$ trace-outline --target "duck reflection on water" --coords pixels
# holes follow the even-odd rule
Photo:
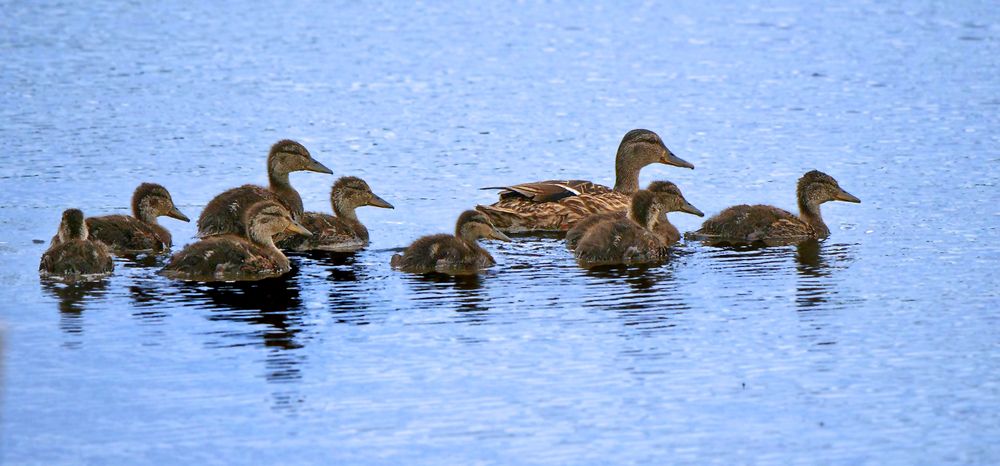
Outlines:
[[[45,293],[57,299],[59,303],[58,307],[60,314],[60,329],[69,334],[79,334],[83,332],[83,313],[87,304],[107,293],[107,280],[87,281],[79,281],[70,283],[42,278],[41,286]]]

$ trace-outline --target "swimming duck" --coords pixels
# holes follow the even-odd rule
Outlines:
[[[567,249],[574,250],[586,231],[596,224],[606,220],[625,219],[628,211],[608,212],[590,215],[576,223],[567,233],[565,238]],[[676,227],[668,221],[666,210],[655,223],[654,232],[669,245],[678,242],[681,235]],[[679,194],[679,189],[674,183],[667,181],[653,181],[646,189],[647,191],[669,193],[675,192]]]
[[[673,183],[665,182],[652,185],[658,191],[640,190],[633,195],[627,217],[607,219],[597,223],[587,230],[580,240],[575,250],[575,254],[581,265],[588,266],[620,264],[634,264],[656,262],[665,258],[671,243],[669,238],[656,230],[657,223],[661,222],[665,213],[677,211],[700,216],[704,215],[701,211],[689,203]]]
[[[186,222],[190,222],[188,218],[176,208],[169,193],[163,186],[153,183],[141,183],[134,192],[131,200],[132,216],[122,215],[112,215],[86,218],[85,222],[89,231],[89,238],[104,242],[114,253],[127,254],[150,251],[159,252],[169,249],[172,245],[172,237],[169,231],[158,223],[157,217],[166,216]],[[57,236],[53,238],[53,244],[58,240]]]
[[[489,206],[477,206],[477,210],[486,214],[502,232],[566,231],[583,218],[594,213],[622,211],[627,210],[631,195],[639,189],[638,182],[639,173],[642,168],[653,163],[660,163],[694,169],[693,165],[674,155],[665,145],[660,137],[651,130],[636,129],[626,133],[621,142],[615,159],[616,181],[615,186],[611,188],[584,180],[552,180],[501,187],[491,187],[482,189],[500,189],[500,200]]]
[[[218,195],[207,204],[198,221],[198,237],[232,233],[239,235],[245,235],[245,226],[242,222],[246,208],[261,200],[269,199],[281,202],[289,211],[296,220],[303,214],[303,205],[300,195],[289,183],[289,173],[296,171],[311,171],[320,173],[331,174],[331,170],[312,158],[308,150],[299,143],[289,140],[280,140],[271,147],[267,160],[267,168],[269,183],[267,188],[250,184],[231,189]]]
[[[360,178],[349,176],[337,179],[332,188],[330,196],[334,216],[313,212],[304,213],[300,222],[313,233],[311,237],[299,236],[291,236],[278,242],[280,249],[300,251],[318,250],[336,252],[354,252],[367,246],[369,239],[368,229],[358,220],[355,209],[362,206],[372,206],[393,209],[391,204],[373,193],[368,184]]]
[[[411,244],[403,253],[394,255],[391,260],[391,266],[406,272],[421,273],[438,272],[456,274],[466,274],[475,273],[479,270],[495,265],[495,259],[477,243],[477,239],[488,238],[510,242],[510,238],[496,228],[487,216],[475,210],[467,210],[460,215],[457,221],[454,235],[438,234],[421,237]]]
[[[39,267],[39,271],[41,276],[67,279],[88,278],[99,278],[113,273],[114,267],[111,255],[107,246],[101,242],[89,238],[89,232],[82,212],[78,209],[67,209],[63,214],[56,240],[42,256]]]
[[[246,237],[233,234],[216,235],[189,245],[172,257],[169,264],[160,271],[162,275],[176,279],[194,281],[248,281],[280,276],[290,271],[290,263],[286,256],[274,245],[273,236],[286,231],[307,236],[311,233],[295,220],[284,205],[274,200],[263,200],[255,203],[244,212],[243,224],[248,225]]]
[[[728,208],[704,222],[700,229],[689,234],[691,238],[720,242],[734,242],[739,243],[760,241],[777,244],[798,241],[811,238],[823,238],[829,236],[830,230],[823,221],[820,210],[820,204],[830,201],[840,201],[860,203],[859,199],[842,189],[834,178],[822,172],[814,170],[806,173],[798,180],[797,195],[800,215],[796,216],[787,211],[769,205],[736,205]]]

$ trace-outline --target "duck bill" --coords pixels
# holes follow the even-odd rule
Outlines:
[[[494,228],[491,233],[489,237],[490,238],[506,242],[510,242],[511,240],[507,235],[500,231]]]
[[[334,173],[328,168],[319,162],[315,160],[311,160],[309,165],[303,169],[319,173],[328,174]]]
[[[674,154],[668,149],[664,146],[664,152],[661,156],[660,163],[671,165],[683,168],[695,169],[694,165],[678,157]]]
[[[313,236],[311,232],[297,221],[293,221],[285,230],[286,232],[290,232],[302,235],[309,237]]]
[[[691,204],[686,202],[681,208],[680,210],[683,212],[698,216],[699,217],[704,217],[704,213]]]
[[[849,202],[854,203],[861,203],[860,199],[853,195],[843,190],[835,195],[835,199],[839,201]]]
[[[372,197],[367,203],[367,205],[381,208],[394,209],[394,206],[380,197],[372,193]]]
[[[173,207],[166,215],[167,216],[179,220],[186,222],[190,222],[190,219],[175,207]]]

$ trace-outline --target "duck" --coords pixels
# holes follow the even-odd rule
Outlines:
[[[367,247],[369,240],[369,231],[359,220],[355,211],[358,207],[365,206],[394,209],[393,205],[372,192],[370,187],[363,179],[352,176],[346,176],[338,179],[331,188],[330,199],[334,215],[314,212],[304,212],[300,223],[313,233],[310,237],[298,235],[288,237],[276,243],[282,250],[305,251],[321,251],[351,253]]]
[[[806,172],[797,182],[797,197],[800,214],[797,216],[785,210],[769,205],[740,205],[729,207],[705,221],[699,230],[688,234],[693,239],[721,243],[751,243],[758,242],[784,244],[809,239],[819,239],[828,237],[831,232],[824,222],[820,210],[821,204],[831,201],[840,201],[860,204],[860,199],[841,188],[833,177],[817,170]]]
[[[310,237],[310,231],[293,219],[289,210],[281,202],[266,199],[254,203],[244,213],[243,224],[247,225],[245,235],[230,234],[214,235],[191,244],[172,256],[169,263],[158,273],[169,278],[190,281],[210,282],[221,281],[252,281],[281,276],[290,271],[291,267],[289,260],[274,244],[273,237],[285,231]]]
[[[506,242],[511,241],[509,237],[495,227],[487,215],[475,210],[466,210],[458,217],[454,235],[438,234],[421,237],[415,241],[400,254],[393,255],[390,263],[392,267],[405,272],[423,274],[437,272],[458,275],[474,274],[496,264],[493,256],[476,242],[480,239],[494,239]]]
[[[303,205],[300,195],[289,183],[289,173],[296,171],[309,171],[326,174],[332,174],[331,170],[313,158],[307,149],[301,144],[295,141],[285,139],[273,144],[267,158],[268,187],[249,184],[228,190],[218,195],[208,203],[198,219],[198,237],[203,238],[214,235],[230,234],[245,235],[246,226],[242,221],[247,208],[259,201],[267,199],[278,201],[285,206],[297,221],[303,213]]]
[[[81,279],[86,280],[106,277],[114,271],[114,265],[110,250],[104,243],[90,238],[83,211],[73,208],[63,212],[56,240],[43,254],[39,266],[39,273],[43,277],[71,280]]]
[[[480,205],[475,208],[487,215],[498,229],[507,233],[564,232],[571,228],[579,221],[591,214],[627,210],[632,194],[639,190],[639,173],[642,168],[653,163],[659,163],[693,169],[694,165],[673,154],[655,132],[645,129],[635,129],[626,133],[620,143],[615,160],[616,181],[613,188],[585,180],[552,180],[481,189],[499,189],[499,201],[489,206]]]
[[[111,215],[85,218],[85,222],[91,239],[99,240],[110,248],[113,254],[133,254],[145,252],[157,253],[169,250],[172,246],[172,237],[169,231],[158,223],[157,218],[162,215],[186,222],[191,221],[174,204],[170,193],[161,185],[154,183],[142,183],[134,191],[131,202],[132,215]],[[53,238],[52,243],[58,242],[58,235]]]
[[[574,250],[587,230],[596,224],[608,219],[622,219],[627,217],[627,211],[607,212],[589,215],[575,224],[566,234],[565,238],[567,250]],[[681,237],[679,230],[667,219],[667,212],[664,211],[655,224],[655,233],[669,245],[678,242]],[[679,192],[679,188],[673,183],[668,181],[653,181],[645,190],[653,192]]]
[[[671,229],[657,230],[657,224],[663,221],[665,212],[683,212],[698,216],[704,216],[703,212],[689,203],[674,183],[665,182],[651,186],[657,190],[640,190],[633,195],[627,216],[623,218],[611,218],[600,221],[587,230],[580,239],[575,250],[575,256],[581,266],[588,267],[603,265],[640,264],[659,262],[666,258],[671,244],[672,235],[666,235]]]

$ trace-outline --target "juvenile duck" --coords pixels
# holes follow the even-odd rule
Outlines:
[[[700,229],[689,234],[691,238],[719,242],[734,242],[739,243],[760,241],[777,244],[798,241],[811,238],[825,238],[831,233],[821,217],[820,207],[822,203],[835,200],[856,203],[860,203],[859,199],[842,189],[834,178],[824,173],[814,170],[806,173],[798,180],[797,195],[800,215],[796,216],[787,211],[769,205],[736,205],[728,208],[704,222]]]
[[[127,254],[142,252],[161,252],[172,247],[172,236],[166,228],[158,224],[157,217],[166,216],[189,223],[189,218],[176,208],[169,193],[163,186],[153,183],[142,183],[135,189],[131,202],[132,216],[122,215],[112,215],[86,218],[85,222],[91,239],[99,240],[108,246],[114,253]],[[53,240],[53,245],[58,239],[57,235]]]
[[[89,238],[88,228],[82,212],[78,209],[67,209],[63,214],[58,233],[53,243],[40,259],[39,271],[41,276],[67,279],[90,278],[98,278],[108,275],[113,272],[114,266],[110,252],[106,245],[101,242]]]
[[[440,234],[425,236],[418,239],[407,248],[403,253],[394,255],[391,260],[391,266],[406,272],[421,273],[439,272],[457,274],[472,274],[496,264],[491,255],[476,242],[481,238],[489,238],[504,241],[511,241],[508,237],[493,226],[488,217],[477,211],[467,210],[460,215],[457,222],[454,235]]]
[[[489,206],[476,206],[478,210],[489,216],[498,229],[507,232],[566,231],[589,214],[627,210],[631,195],[637,191],[639,173],[642,168],[653,163],[659,163],[693,169],[693,165],[679,158],[670,151],[656,133],[643,129],[636,129],[626,133],[621,142],[615,159],[616,183],[612,189],[586,180],[553,180],[484,189],[500,189],[500,200]]]
[[[605,220],[623,219],[627,217],[627,211],[608,212],[589,215],[575,224],[567,233],[565,238],[567,249],[574,250],[582,237],[591,227]],[[667,213],[665,210],[656,222],[655,233],[669,245],[678,242],[681,236],[678,230],[667,218]],[[674,183],[667,181],[654,181],[645,189],[648,191],[666,193],[681,193]]]
[[[315,250],[335,252],[354,252],[368,246],[369,234],[367,228],[358,220],[355,209],[362,206],[370,206],[393,209],[392,205],[373,193],[368,184],[360,178],[350,176],[337,179],[331,190],[330,199],[334,216],[313,212],[304,213],[300,222],[313,233],[311,237],[297,235],[286,238],[277,243],[278,247],[287,250],[304,251]]]
[[[289,173],[296,171],[310,171],[328,174],[332,173],[327,167],[312,158],[308,150],[299,143],[289,140],[280,140],[271,147],[267,160],[267,168],[269,183],[267,188],[250,184],[231,189],[218,195],[207,204],[198,221],[198,237],[232,233],[239,235],[245,235],[245,226],[242,222],[246,208],[262,200],[274,200],[280,202],[289,210],[293,218],[298,219],[303,213],[303,205],[300,195],[289,183]]]
[[[673,183],[653,184],[658,191],[640,190],[632,198],[627,218],[619,218],[605,219],[589,228],[580,240],[575,250],[575,254],[580,264],[586,267],[601,265],[647,263],[661,261],[666,257],[671,241],[655,228],[664,218],[662,214],[675,211],[684,212],[703,217],[702,212],[687,201]]]
[[[170,278],[192,281],[248,281],[281,276],[290,270],[289,259],[274,245],[273,236],[285,231],[308,236],[310,232],[294,220],[288,210],[279,202],[272,200],[257,201],[244,212],[243,224],[248,225],[246,237],[233,234],[218,235],[203,239],[186,247],[171,258],[170,263],[158,273]]]

